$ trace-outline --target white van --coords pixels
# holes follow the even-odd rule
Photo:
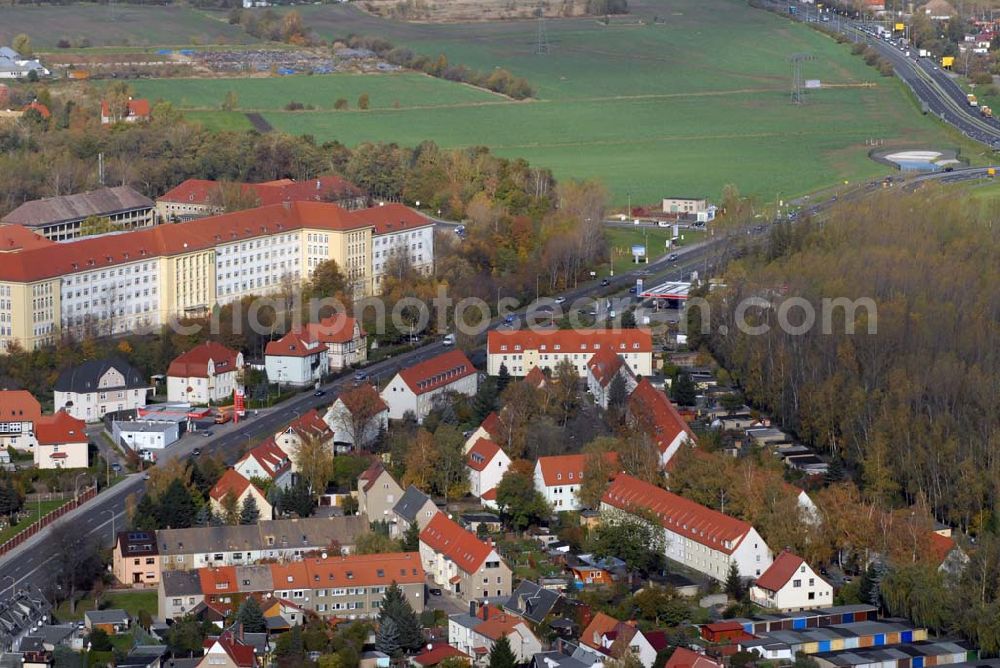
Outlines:
[[[455,344],[455,334],[448,334],[443,337],[442,343],[447,346],[451,346]]]

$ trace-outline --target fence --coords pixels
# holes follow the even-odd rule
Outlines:
[[[62,516],[96,496],[97,490],[93,487],[87,487],[77,498],[72,500],[47,514],[28,526],[22,531],[7,541],[0,545],[0,555],[5,554],[30,538]]]

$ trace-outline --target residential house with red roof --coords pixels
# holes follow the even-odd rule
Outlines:
[[[218,404],[231,401],[240,384],[239,377],[245,363],[241,352],[232,350],[215,341],[207,341],[176,357],[168,367],[167,378],[167,389],[168,401],[195,405]]]
[[[367,360],[367,334],[357,319],[338,313],[314,323],[308,323],[303,328],[303,338],[312,342],[324,344],[327,348],[328,371],[336,372],[355,364],[361,363]]]
[[[657,445],[661,467],[667,467],[674,456],[684,443],[696,444],[695,435],[688,424],[665,394],[653,386],[648,379],[643,378],[637,385],[629,397],[626,408],[626,420],[634,427],[649,435]]]
[[[637,328],[633,329],[582,329],[570,330],[548,329],[501,329],[489,331],[487,341],[487,372],[492,376],[499,375],[502,364],[513,377],[525,377],[535,366],[552,372],[563,359],[572,362],[581,378],[587,377],[588,363],[597,352],[611,351],[622,357],[636,375],[649,376],[652,372],[652,356],[653,350],[652,335],[649,329]]]
[[[292,484],[292,463],[287,453],[277,445],[273,436],[260,443],[249,451],[234,464],[234,470],[248,480],[256,479],[269,480],[279,489],[285,489]]]
[[[69,415],[65,410],[60,410],[53,415],[40,417],[35,425],[35,435],[37,444],[34,450],[34,463],[38,469],[72,469],[87,468],[89,464],[88,448],[89,440],[85,431],[86,423]]]
[[[475,535],[461,527],[444,513],[437,513],[420,533],[420,555],[425,569],[438,586],[449,591],[466,600],[476,600],[489,597],[509,597],[512,589],[512,573],[491,542],[483,542]]]
[[[555,512],[579,511],[582,507],[577,495],[584,478],[588,455],[578,454],[539,457],[536,463],[534,474],[535,486]],[[618,460],[616,453],[608,453],[604,456],[617,467]]]
[[[768,569],[757,578],[750,590],[750,597],[752,602],[764,608],[780,611],[798,611],[821,607],[830,607],[833,603],[833,587],[821,577],[800,557],[786,549],[776,557]]]
[[[772,553],[760,534],[748,523],[699,504],[646,482],[625,474],[619,474],[609,486],[602,499],[600,511],[603,518],[622,514],[638,518],[655,517],[664,531],[666,557],[722,582],[726,580],[731,563],[735,563],[743,578],[759,578],[772,562]]]
[[[652,630],[642,631],[632,623],[616,621],[609,617],[595,629],[591,630],[588,643],[582,645],[602,660],[612,657],[634,656],[645,668],[652,668],[659,652],[668,646],[667,637],[664,631]],[[608,629],[608,620],[617,622]]]
[[[292,473],[298,472],[298,454],[303,444],[307,442],[319,442],[333,456],[334,433],[316,409],[309,409],[295,420],[273,435],[276,444],[283,452],[287,454],[292,464]]]
[[[540,641],[523,618],[494,605],[471,602],[469,614],[456,614],[449,616],[448,633],[449,644],[463,653],[472,657],[473,664],[477,666],[486,666],[489,662],[489,654],[496,642],[506,637],[519,664],[523,665],[531,661],[532,657],[542,649]]]
[[[148,98],[130,98],[122,105],[115,105],[107,100],[101,102],[101,125],[108,125],[120,122],[131,123],[145,122],[151,119],[151,108]]]
[[[587,388],[597,405],[606,410],[609,403],[611,386],[615,379],[620,377],[623,383],[624,394],[620,397],[624,402],[639,382],[631,368],[622,356],[610,349],[605,349],[597,352],[588,361],[586,374]]]
[[[472,658],[470,655],[464,652],[444,641],[428,643],[425,649],[410,659],[411,665],[419,666],[421,668],[432,668],[447,659],[453,659],[463,660],[471,664]]]
[[[207,638],[204,642],[204,654],[196,668],[258,668],[261,664],[253,646],[244,641],[242,631],[237,627],[226,630],[216,638]]]
[[[511,458],[493,441],[486,438],[480,438],[466,454],[466,466],[470,487],[470,492],[473,496],[482,500],[484,506],[495,508],[495,493],[491,495],[492,499],[483,499],[484,494],[495,489],[511,464]]]
[[[32,452],[35,447],[35,425],[41,417],[41,407],[39,402],[30,392],[23,390],[1,390],[0,395],[0,448],[5,450],[9,447],[24,451]]]
[[[599,651],[602,645],[601,640],[606,634],[614,630],[620,622],[613,617],[602,612],[597,612],[580,634],[579,639],[581,646],[588,648],[591,650]]]
[[[500,435],[500,419],[498,415],[495,411],[491,411],[477,428],[467,437],[463,447],[463,451],[466,455],[480,438],[485,438],[497,441]]]
[[[358,386],[340,394],[325,414],[323,419],[333,431],[335,443],[339,447],[345,445],[347,450],[355,448],[366,448],[376,440],[383,431],[388,430],[389,408],[374,386],[366,382]]]
[[[327,346],[295,330],[289,332],[279,339],[268,343],[265,348],[265,369],[269,381],[284,386],[304,387],[318,382],[329,369]]]
[[[954,539],[950,528],[946,527],[928,532],[927,539],[926,553],[933,564],[942,572],[957,574],[961,572],[969,561],[969,557],[958,545]]]
[[[461,350],[451,350],[402,370],[388,383],[381,393],[382,400],[389,406],[389,419],[403,419],[407,413],[412,413],[420,424],[434,407],[436,398],[452,392],[469,396],[475,395],[478,388],[478,377],[476,369]]]
[[[403,496],[403,490],[388,471],[384,467],[380,460],[375,459],[369,468],[358,477],[358,504],[359,512],[367,517],[369,522],[391,522],[394,517],[394,508]]]
[[[684,647],[677,647],[665,664],[664,668],[723,668],[723,664],[712,659],[707,656]]]
[[[255,197],[259,206],[263,206],[295,201],[309,201],[333,203],[349,210],[364,208],[366,199],[363,192],[353,184],[336,175],[326,175],[302,181],[295,181],[287,179],[262,183],[232,183],[230,187],[237,188],[246,196]],[[156,199],[156,211],[162,221],[186,220],[224,213],[223,182],[198,179],[188,179]]]
[[[228,469],[211,489],[209,494],[212,511],[217,515],[226,516],[227,496],[236,500],[235,507],[238,514],[245,499],[249,496],[253,497],[257,505],[261,520],[269,520],[273,518],[273,510],[264,493],[249,480],[234,469]]]

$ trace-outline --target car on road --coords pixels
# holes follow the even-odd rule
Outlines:
[[[446,334],[442,340],[443,345],[450,346],[455,345],[455,334]]]
[[[356,372],[353,378],[355,385],[359,385],[365,383],[368,379],[368,375],[363,372]]]
[[[316,390],[313,394],[314,397],[320,397],[325,396],[325,391],[323,390]]]
[[[668,261],[673,262],[677,261],[679,257],[677,253],[672,253],[667,257]]]
[[[505,317],[503,321],[505,325],[511,325],[515,322],[516,318],[513,314],[510,314]]]
[[[602,280],[600,284],[602,287],[606,287],[610,285],[610,280],[607,278],[602,279]]]
[[[595,309],[589,309],[585,311],[586,315],[591,316],[597,316],[599,312]]]
[[[202,437],[204,438],[208,438],[212,437],[213,433],[211,430],[205,430],[201,432]]]
[[[144,473],[142,476],[142,478],[145,482],[146,481],[150,480],[150,476],[148,473]]]
[[[122,470],[122,465],[116,462],[110,465],[111,470],[115,471],[116,473],[120,473]]]
[[[200,448],[196,448],[192,451],[191,455],[196,457],[201,455],[202,452]]]
[[[637,294],[637,287],[635,286],[633,286],[629,288],[629,294]]]
[[[554,299],[556,304],[563,304],[566,302],[566,298],[562,296],[560,296]]]
[[[433,587],[428,589],[429,594],[432,596],[441,596],[442,592],[441,588]]]

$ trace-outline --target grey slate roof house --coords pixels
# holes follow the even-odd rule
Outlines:
[[[503,606],[507,611],[520,616],[536,624],[541,623],[550,614],[554,612],[562,597],[560,593],[544,588],[533,582],[524,580],[518,586]]]
[[[72,417],[89,422],[97,422],[108,413],[135,409],[145,405],[149,394],[153,389],[147,380],[135,369],[122,359],[112,357],[107,359],[87,361],[60,374],[54,386],[55,410],[65,409]]]
[[[53,241],[67,241],[89,234],[82,224],[90,216],[109,219],[114,231],[130,230],[153,226],[155,220],[154,201],[127,186],[119,186],[80,193],[27,201],[3,218],[2,223],[21,225]]]
[[[0,650],[7,652],[18,652],[22,639],[31,634],[32,628],[49,621],[52,606],[37,587],[15,588],[10,596],[0,600]]]
[[[411,525],[416,524],[419,530],[423,530],[433,517],[439,511],[431,498],[411,484],[393,508],[393,514],[396,520],[394,535],[403,535]]]

